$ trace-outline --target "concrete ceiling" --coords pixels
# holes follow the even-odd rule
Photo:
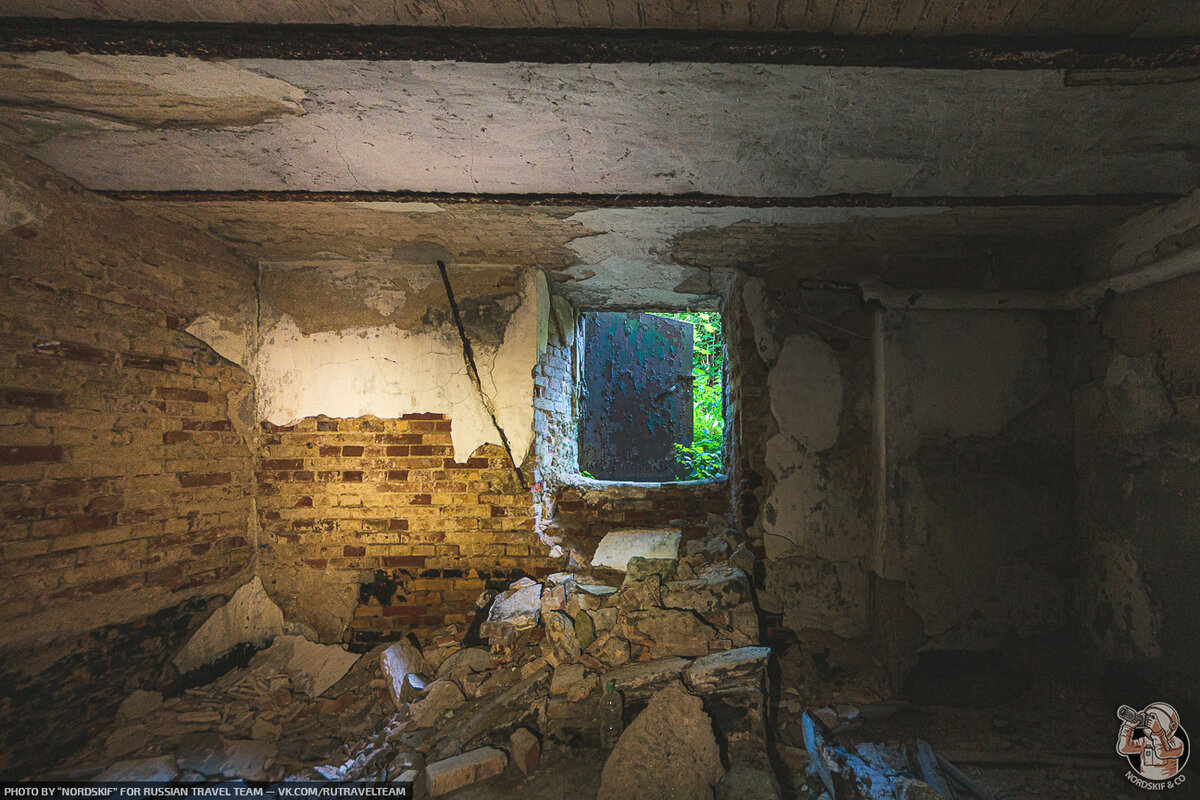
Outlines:
[[[1124,69],[1061,70],[1043,48],[1036,64],[1021,63],[1020,48],[1002,57],[1005,68],[915,68],[863,63],[763,63],[692,62],[541,63],[354,58],[234,58],[149,55],[142,49],[156,34],[144,30],[138,43],[102,56],[24,44],[0,55],[0,139],[92,189],[121,193],[130,208],[205,229],[261,262],[318,267],[357,261],[401,265],[444,258],[461,266],[522,265],[543,266],[580,304],[709,305],[733,269],[839,282],[872,275],[905,287],[1059,288],[1077,279],[1081,244],[1154,202],[1187,193],[1200,184],[1200,71],[1186,46],[1180,62],[1135,56]],[[387,23],[442,25],[653,27],[791,30],[892,35],[1186,33],[1189,3],[996,1],[976,4],[952,0],[770,3],[770,9],[724,3],[637,5],[630,17],[615,3],[339,3],[317,2],[145,3],[6,0],[0,12],[114,19]],[[346,202],[306,202],[295,193],[360,193]],[[227,193],[180,199],[172,193]]]
[[[560,64],[264,60],[204,61],[199,59],[35,53],[0,56],[0,119],[33,156],[95,190],[346,190],[472,193],[706,194],[745,197],[807,197],[844,194],[915,196],[1009,196],[1162,192],[1182,194],[1194,187],[1200,174],[1200,81],[1140,86],[1066,85],[1061,71],[939,70],[737,64]]]
[[[725,0],[481,0],[264,0],[94,0],[5,0],[0,9],[3,15],[94,19],[268,23],[321,23],[363,25],[462,26],[513,28],[552,28],[565,27],[643,29],[647,28],[776,31],[793,31],[847,35],[936,36],[985,34],[1008,35],[1059,35],[1104,34],[1155,36],[1200,33],[1200,19],[1193,0],[977,0],[745,0],[736,3]]]

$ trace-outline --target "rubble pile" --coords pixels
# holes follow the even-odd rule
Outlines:
[[[678,734],[689,736],[696,753],[724,755],[706,767],[698,797],[713,797],[726,768],[744,782],[749,775],[773,785],[767,745],[765,675],[769,649],[758,646],[758,619],[746,570],[754,557],[736,545],[724,519],[716,517],[707,537],[682,543],[679,531],[620,531],[600,545],[602,566],[555,574],[541,583],[526,577],[481,599],[478,623],[471,631],[453,625],[379,646],[361,657],[295,634],[279,634],[243,668],[233,669],[211,684],[167,698],[138,691],[123,704],[114,732],[75,757],[76,774],[92,774],[143,775],[184,781],[293,779],[413,781],[417,796],[439,796],[508,771],[528,775],[536,771],[545,752],[599,747],[598,702],[609,681],[624,698],[626,722],[632,722],[616,749],[638,749],[666,708]],[[638,780],[605,766],[606,781]]]

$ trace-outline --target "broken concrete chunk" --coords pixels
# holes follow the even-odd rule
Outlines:
[[[730,556],[729,561],[730,566],[740,570],[748,575],[753,573],[754,567],[757,560],[756,556],[744,545],[739,545]]]
[[[677,680],[655,694],[642,712],[623,733],[604,766],[597,800],[625,800],[634,796],[645,800],[713,800],[715,787],[724,774],[711,720],[704,711],[702,700],[688,693]]]
[[[577,587],[580,592],[593,596],[602,597],[616,593],[619,587],[602,584],[578,584]]]
[[[507,765],[507,757],[502,751],[492,747],[483,747],[432,763],[426,767],[426,775],[428,791],[431,796],[437,797],[501,774]]]
[[[676,567],[676,560],[657,558],[653,559],[636,556],[629,558],[626,568],[626,574],[623,585],[653,576],[657,576],[665,581],[670,577]]]
[[[593,657],[606,667],[614,667],[628,662],[630,658],[630,648],[628,642],[611,632],[607,632],[598,638],[587,651],[587,655]]]
[[[598,635],[608,631],[615,627],[618,617],[618,610],[615,608],[607,607],[590,612],[596,631]]]
[[[655,529],[635,529],[631,530],[616,530],[609,533],[601,540],[592,558],[592,567],[607,567],[621,571],[626,571],[629,560],[634,557],[677,560],[682,533],[678,530]]]
[[[490,650],[485,648],[464,648],[452,654],[442,662],[437,671],[436,677],[440,680],[445,678],[458,679],[468,674],[487,670],[491,668],[492,658]]]
[[[188,642],[171,660],[180,673],[184,674],[210,663],[227,654],[240,644],[249,644],[255,647],[263,647],[286,630],[282,611],[265,593],[261,579],[257,576],[237,590],[228,602],[205,621]]]
[[[430,668],[420,650],[405,637],[387,647],[380,654],[380,666],[390,695],[397,709],[404,703],[413,699],[413,692],[424,689],[426,685],[425,675],[429,674]]]
[[[587,611],[581,609],[574,616],[574,630],[576,639],[580,650],[585,650],[595,641],[596,635],[596,629],[591,617]]]
[[[426,727],[431,725],[446,711],[458,706],[465,700],[465,696],[457,684],[449,679],[439,679],[430,684],[424,698],[410,705],[410,717],[415,727]]]
[[[569,685],[581,680],[586,672],[586,668],[581,664],[565,664],[555,668],[551,678],[550,691],[551,695],[565,694]]]
[[[617,690],[624,692],[635,692],[649,688],[658,688],[679,677],[682,672],[690,663],[686,658],[670,657],[642,662],[637,662],[608,671],[602,677],[603,682],[613,681]]]
[[[615,599],[616,607],[624,612],[660,607],[662,602],[662,596],[661,577],[656,574],[645,579],[629,583],[623,586]]]
[[[745,572],[723,566],[722,568],[701,570],[696,579],[664,583],[661,602],[665,607],[695,610],[703,613],[734,608],[750,600],[750,584]]]
[[[555,611],[545,615],[544,622],[547,633],[547,638],[551,644],[559,663],[570,663],[578,660],[581,650],[575,637],[574,622],[564,612]]]
[[[114,764],[92,779],[99,782],[167,782],[179,775],[180,770],[174,758],[169,756],[164,756],[123,761]]]
[[[311,697],[317,697],[321,695],[345,675],[358,659],[358,655],[347,651],[340,646],[319,644],[298,635],[282,635],[277,637],[269,648],[255,655],[248,668],[253,671],[269,672],[273,671],[282,672],[290,677],[293,688]]]
[[[571,702],[576,702],[587,697],[598,684],[598,679],[596,674],[587,670],[585,666],[577,663],[564,665],[557,667],[552,676],[550,687],[551,696],[565,694]]]
[[[686,685],[694,691],[701,692],[709,691],[719,686],[742,682],[743,678],[765,669],[770,653],[770,647],[743,647],[706,656],[693,660],[684,671],[683,678]]]
[[[163,697],[161,693],[156,691],[134,690],[121,704],[117,712],[117,716],[122,719],[128,721],[137,719],[162,705]]]
[[[518,629],[525,629],[534,627],[538,624],[541,606],[542,586],[528,579],[523,579],[508,590],[498,595],[491,607],[488,617],[488,623],[506,623]],[[528,585],[518,585],[528,580]]]
[[[630,612],[620,627],[628,629],[627,637],[632,644],[647,647],[652,657],[675,656],[685,656],[692,657],[706,655],[710,652],[709,643],[717,638],[716,631],[693,612],[663,609]]]
[[[512,761],[523,775],[528,776],[538,769],[540,758],[540,743],[536,736],[524,728],[517,728],[510,736],[510,752]]]

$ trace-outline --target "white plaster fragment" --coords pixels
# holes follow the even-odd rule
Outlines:
[[[256,314],[251,310],[241,308],[236,316],[230,317],[208,313],[197,318],[190,323],[184,331],[209,345],[217,354],[229,361],[239,365],[248,371],[252,371],[256,349],[257,327]]]
[[[677,559],[680,540],[682,535],[679,530],[616,530],[609,533],[601,540],[591,560],[593,567],[607,567],[625,572],[629,560],[634,557],[653,559]]]
[[[265,593],[261,579],[257,576],[236,591],[227,604],[210,616],[172,660],[176,668],[183,674],[212,662],[243,642],[260,647],[286,631],[282,611]]]

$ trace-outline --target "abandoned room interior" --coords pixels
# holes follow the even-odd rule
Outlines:
[[[164,782],[194,787],[393,786],[400,797],[787,800],[1199,797],[1186,733],[1200,721],[1200,9],[1193,0],[362,0],[0,0],[0,777],[11,782]]]

